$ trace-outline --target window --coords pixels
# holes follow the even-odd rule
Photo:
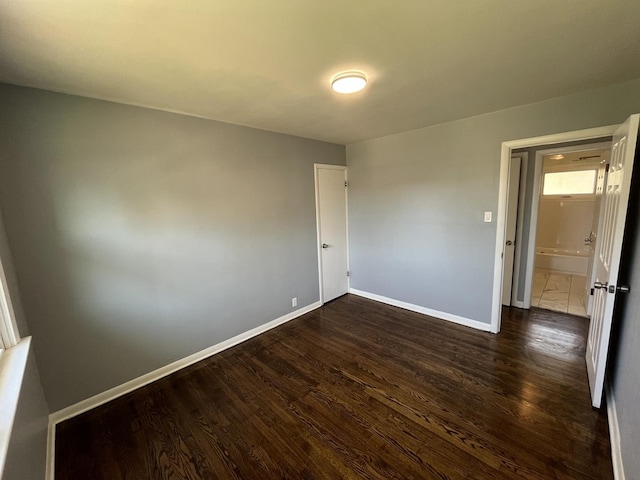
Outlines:
[[[543,195],[591,195],[595,193],[597,173],[597,170],[582,170],[578,171],[556,172],[544,173]]]

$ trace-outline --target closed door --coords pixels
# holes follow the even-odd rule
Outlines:
[[[617,284],[630,188],[640,115],[634,115],[618,128],[613,138],[609,171],[603,197],[603,225],[596,255],[593,308],[586,352],[586,360],[593,407],[599,408],[601,403],[615,300],[617,295],[624,294],[625,287]]]
[[[512,304],[512,292],[514,261],[518,204],[521,162],[521,158],[517,157],[513,157],[510,162],[507,201],[507,213],[505,229],[505,243],[503,253],[503,283],[502,304],[508,306]]]
[[[347,192],[346,167],[342,167],[327,165],[316,165],[316,188],[319,258],[321,297],[323,303],[348,293],[348,253],[347,230]]]

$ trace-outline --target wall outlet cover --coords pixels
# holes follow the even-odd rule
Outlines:
[[[484,222],[489,223],[492,221],[492,212],[490,211],[486,211],[488,212],[484,212]]]

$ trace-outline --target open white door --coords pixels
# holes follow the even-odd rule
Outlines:
[[[637,140],[640,116],[635,114],[617,129],[613,137],[610,166],[605,191],[603,197],[603,225],[601,237],[598,242],[598,250],[595,261],[595,274],[593,308],[586,351],[586,360],[593,407],[599,408],[601,403],[613,315],[615,299],[621,288],[617,283],[633,166]]]
[[[346,180],[346,166],[320,165],[316,164],[316,197],[320,278],[321,301],[325,303],[347,293],[348,289],[348,252],[347,229]]]
[[[606,183],[607,168],[609,161],[609,151],[605,159],[598,170],[596,185],[596,196],[592,227],[589,237],[585,238],[585,244],[589,243],[589,255],[588,266],[585,285],[586,310],[587,316],[591,317],[593,306],[593,296],[590,292],[593,284],[596,279],[596,257],[595,253],[599,246],[599,239],[604,226],[603,217],[604,216],[603,201],[604,190]]]
[[[509,168],[509,177],[507,197],[507,213],[505,231],[504,262],[503,265],[503,283],[502,304],[509,307],[512,303],[514,263],[516,232],[520,179],[521,161],[521,157],[512,157]]]

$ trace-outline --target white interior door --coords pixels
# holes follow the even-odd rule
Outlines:
[[[602,209],[604,189],[606,184],[606,180],[608,159],[603,162],[598,170],[596,189],[596,196],[592,229],[588,238],[585,238],[585,244],[589,244],[589,258],[585,286],[586,305],[587,305],[586,313],[589,317],[592,313],[593,303],[593,295],[590,294],[595,277],[596,272],[595,265],[595,253],[599,247],[598,239],[604,226],[602,220],[604,213],[604,209]]]
[[[316,190],[320,272],[321,299],[323,303],[348,293],[348,259],[346,185],[346,167],[326,165],[316,165]]]
[[[514,263],[517,217],[520,179],[521,158],[517,157],[513,157],[510,162],[507,198],[507,212],[505,230],[505,241],[503,257],[503,278],[502,305],[511,306]]]
[[[617,283],[633,165],[638,133],[640,115],[633,115],[618,128],[613,137],[610,166],[603,198],[603,226],[595,261],[595,274],[593,308],[586,352],[586,360],[593,407],[599,408],[601,403],[615,299],[620,290]]]

